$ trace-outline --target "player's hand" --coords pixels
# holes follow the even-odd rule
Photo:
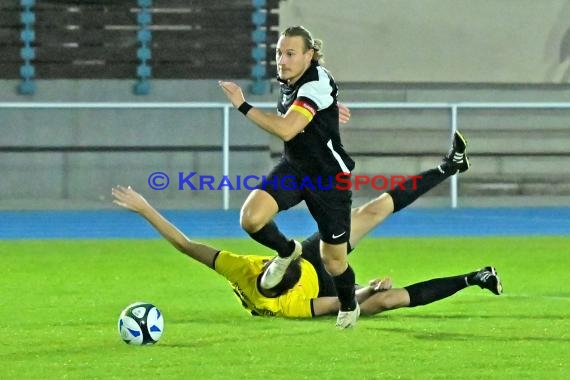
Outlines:
[[[138,193],[130,186],[126,187],[118,185],[112,188],[112,194],[114,198],[113,203],[117,205],[135,212],[140,213],[151,206],[149,204],[143,196]]]
[[[238,108],[245,100],[242,90],[237,84],[233,82],[219,81],[219,85],[222,89],[234,107]]]
[[[343,104],[339,102],[337,103],[339,110],[339,122],[342,124],[346,124],[349,120],[351,116],[351,113],[349,108]]]
[[[378,292],[388,290],[392,288],[392,280],[390,277],[386,277],[382,279],[378,279],[370,280],[369,282],[369,286],[372,292]]]

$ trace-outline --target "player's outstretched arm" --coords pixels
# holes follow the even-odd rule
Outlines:
[[[137,213],[143,217],[168,241],[179,251],[204,264],[213,269],[214,267],[214,260],[218,250],[204,244],[192,241],[187,237],[147,202],[145,198],[130,187],[119,186],[112,188],[112,194],[114,198],[113,203]]]
[[[390,290],[392,286],[392,278],[386,277],[387,278],[371,280],[368,286],[363,287],[356,290],[356,295],[358,302],[361,306],[361,310],[364,310],[364,314],[372,315],[388,309],[381,299],[377,301],[378,293]],[[340,304],[337,297],[319,297],[312,300],[312,305],[314,316],[319,316],[333,314],[338,312],[340,308]],[[373,299],[373,302],[368,301]]]
[[[361,313],[364,315],[374,315],[384,311],[396,309],[409,306],[410,300],[407,290],[402,288],[392,288],[392,281],[390,277],[386,277],[382,279],[376,279],[369,281],[369,285],[359,290],[361,293],[361,298],[358,299],[361,307]]]
[[[246,105],[242,90],[236,83],[232,82],[220,81],[219,85],[234,107],[244,113],[247,118],[254,122],[257,126],[270,133],[278,137],[284,141],[289,141],[302,131],[308,124],[310,120],[304,114],[290,109],[283,117],[276,114],[264,112],[257,108],[248,107],[242,111],[242,106]]]

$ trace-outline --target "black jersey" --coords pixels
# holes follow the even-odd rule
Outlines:
[[[339,112],[337,104],[337,98],[338,88],[331,74],[316,62],[312,61],[311,65],[296,83],[292,87],[281,81],[280,98],[278,105],[278,111],[280,115],[284,115],[292,107],[306,116],[310,121],[303,131],[289,141],[284,143],[284,158],[300,173],[310,175],[335,175],[340,172],[350,172],[354,167],[354,162],[345,151],[341,142],[339,130]]]

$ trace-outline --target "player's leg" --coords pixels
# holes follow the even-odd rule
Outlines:
[[[279,255],[287,255],[290,250],[290,240],[285,237],[279,230],[277,226],[272,220],[279,210],[276,200],[266,191],[260,189],[256,189],[251,192],[241,208],[240,217],[240,224],[245,231],[255,240],[261,244],[277,251]]]
[[[331,275],[340,304],[336,325],[339,328],[343,329],[355,326],[360,314],[360,308],[356,299],[355,292],[355,274],[347,259],[347,243],[337,244],[333,244],[327,243],[321,240],[320,248],[322,261],[327,271]]]
[[[360,304],[362,314],[367,315],[371,315],[378,314],[385,311],[410,306],[410,299],[408,291],[402,288],[395,288],[375,293]]]
[[[304,198],[307,206],[318,226],[320,235],[320,255],[325,268],[332,278],[340,304],[340,309],[336,324],[340,328],[347,328],[355,325],[360,312],[355,295],[355,273],[348,263],[347,256],[348,242],[350,238],[350,219],[352,192],[344,190],[337,190],[333,185],[332,189],[326,190],[318,189],[305,193]]]
[[[265,226],[279,211],[278,205],[274,198],[270,194],[263,190],[259,189],[255,189],[247,197],[240,211],[240,224],[243,229],[250,234],[257,232]]]
[[[301,192],[297,188],[297,177],[291,174],[293,170],[286,161],[281,160],[264,180],[258,189],[254,190],[243,206],[241,213],[241,224],[253,239],[264,245],[277,251],[278,256],[272,261],[261,277],[260,286],[264,289],[271,289],[280,283],[290,263],[301,255],[302,249],[300,243],[286,237],[279,230],[272,218],[277,212],[286,210],[302,201]]]
[[[411,179],[403,183],[402,186],[389,191],[361,206],[353,209],[351,215],[351,235],[350,242],[352,248],[356,247],[360,240],[392,214],[403,209],[411,204],[422,195],[438,185],[446,179],[450,177],[450,173],[442,172],[437,168],[435,168],[416,175],[413,184]]]
[[[467,144],[465,138],[457,131],[454,135],[452,146],[449,152],[444,158],[443,162],[436,168],[425,171],[409,179],[402,184],[365,204],[352,210],[351,233],[350,244],[354,248],[361,239],[393,213],[398,211],[410,205],[421,196],[441,183],[452,175],[461,172],[468,170],[470,166],[466,151]]]
[[[288,238],[279,230],[275,222],[271,219],[279,209],[286,209],[282,207],[279,207],[276,199],[287,200],[293,199],[294,194],[287,194],[284,190],[268,192],[257,188],[248,198],[242,209],[242,214],[241,223],[252,238],[258,242],[276,251],[278,256],[273,259],[266,270],[264,271],[260,281],[261,288],[266,289],[271,289],[278,285],[282,280],[289,265],[302,254],[302,247],[298,242]],[[253,222],[257,223],[256,228],[248,230],[248,227],[253,227]],[[253,213],[258,216],[252,217]],[[258,225],[262,226],[257,230]]]
[[[498,296],[502,291],[502,285],[497,272],[494,267],[489,266],[473,272],[456,276],[434,279],[404,287],[410,295],[410,307],[425,305],[446,298],[467,287],[476,285],[483,289],[487,289]]]
[[[290,176],[291,170],[287,163],[282,160],[272,170],[260,186],[249,195],[242,207],[240,215],[240,223],[243,229],[256,241],[276,251],[280,257],[286,257],[290,256],[296,246],[293,240],[287,238],[278,228],[272,219],[280,211],[285,210],[300,202],[302,198],[295,189],[290,190],[286,189],[280,181],[285,176]]]
[[[394,205],[391,194],[383,193],[378,197],[359,207],[353,208],[351,212],[351,225],[350,244],[352,248],[356,247],[362,238],[366,236],[369,232],[380,224],[394,212]]]
[[[449,297],[461,290],[467,287],[476,285],[483,289],[486,289],[497,295],[502,294],[502,284],[499,275],[494,267],[488,266],[477,271],[452,277],[438,278],[410,285],[403,288],[383,291],[374,294],[361,304],[361,309],[364,314],[376,314],[385,311],[405,307],[413,307],[426,305]]]
[[[421,196],[451,176],[458,173],[464,172],[469,169],[470,165],[466,152],[467,142],[460,132],[456,131],[454,135],[452,145],[449,152],[444,158],[442,163],[436,168],[423,172],[418,175],[408,179],[401,185],[397,185],[396,188],[387,192],[392,196],[394,207],[394,213],[408,206]]]

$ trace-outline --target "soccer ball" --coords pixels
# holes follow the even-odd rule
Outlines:
[[[159,340],[163,332],[164,320],[160,311],[153,304],[142,302],[137,302],[126,307],[121,313],[118,322],[118,330],[121,337],[126,344],[139,345],[154,344]]]

